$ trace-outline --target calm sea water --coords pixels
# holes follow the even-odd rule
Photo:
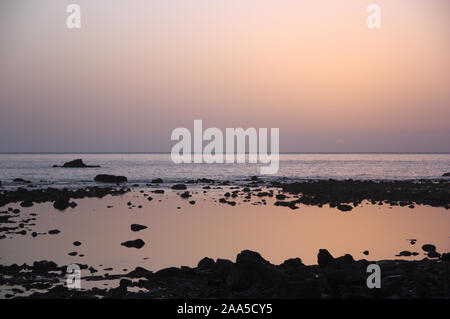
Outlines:
[[[39,186],[63,186],[74,187],[84,185],[94,185],[93,178],[98,174],[102,173],[126,176],[131,183],[144,183],[154,178],[162,178],[168,182],[206,177],[218,180],[237,180],[259,174],[260,164],[174,164],[171,160],[169,154],[0,154],[0,179],[3,187],[18,186],[11,181],[15,178],[22,178],[30,181]],[[416,179],[431,179],[441,177],[443,173],[450,171],[450,154],[280,154],[280,168],[277,174],[265,177],[269,179],[276,179],[284,177],[291,179],[326,179],[330,178],[339,179],[378,179],[393,180]],[[53,168],[54,164],[61,165],[65,162],[81,157],[87,165],[100,165],[100,168],[75,169]]]

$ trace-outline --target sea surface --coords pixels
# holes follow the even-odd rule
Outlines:
[[[0,154],[0,179],[2,187],[17,186],[12,180],[16,178],[22,178],[30,181],[37,186],[68,187],[75,187],[95,184],[92,179],[98,174],[110,174],[127,176],[129,183],[145,183],[154,178],[162,178],[166,182],[173,182],[201,178],[209,178],[217,180],[241,180],[250,176],[260,175],[260,164],[176,164],[171,161],[170,154],[134,154],[130,153],[104,154],[86,154],[74,153],[72,154]],[[450,154],[280,154],[280,169],[276,175],[267,175],[265,179],[278,179],[283,178],[294,179],[355,179],[364,180],[368,179],[387,180],[429,179],[440,178],[444,172],[450,172]],[[100,168],[85,168],[81,169],[53,168],[54,164],[61,165],[65,162],[81,157],[87,165],[100,165]]]

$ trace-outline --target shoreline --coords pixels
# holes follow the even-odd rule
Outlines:
[[[43,292],[34,292],[27,296],[15,296],[19,298],[110,298],[116,299],[131,298],[208,298],[319,299],[381,299],[450,298],[450,285],[448,278],[450,271],[450,253],[445,254],[441,261],[426,259],[418,261],[392,260],[369,261],[365,259],[355,260],[348,254],[335,258],[325,249],[321,249],[318,254],[318,265],[303,265],[301,258],[291,258],[278,265],[273,265],[256,252],[248,250],[241,251],[234,262],[226,259],[213,259],[206,257],[199,261],[197,267],[169,267],[155,272],[139,267],[125,274],[113,274],[95,275],[96,269],[87,265],[79,265],[82,272],[90,271],[90,276],[81,275],[82,289],[70,289],[65,286],[67,266],[58,266],[52,261],[38,261],[30,265],[0,265],[1,285],[16,286],[16,292],[24,292],[32,289],[47,290]],[[367,267],[371,264],[378,264],[381,270],[381,288],[367,288]],[[83,289],[83,284],[87,282],[104,282],[107,281],[119,281],[116,287]],[[15,298],[13,294],[5,294],[5,298]]]

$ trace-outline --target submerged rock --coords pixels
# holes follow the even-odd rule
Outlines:
[[[122,183],[127,182],[127,178],[124,176],[119,176],[104,174],[98,174],[94,179],[94,181],[98,182],[107,183]]]

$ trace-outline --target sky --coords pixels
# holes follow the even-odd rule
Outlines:
[[[450,2],[446,0],[347,0],[335,1],[313,0],[132,0],[1,0],[0,5],[0,152],[168,152],[175,143],[170,138],[172,130],[178,127],[193,129],[193,120],[202,119],[204,127],[280,128],[280,152],[450,152]],[[81,29],[66,28],[66,6],[75,2],[81,6]],[[366,27],[367,7],[371,2],[381,6],[381,29],[370,29]]]

